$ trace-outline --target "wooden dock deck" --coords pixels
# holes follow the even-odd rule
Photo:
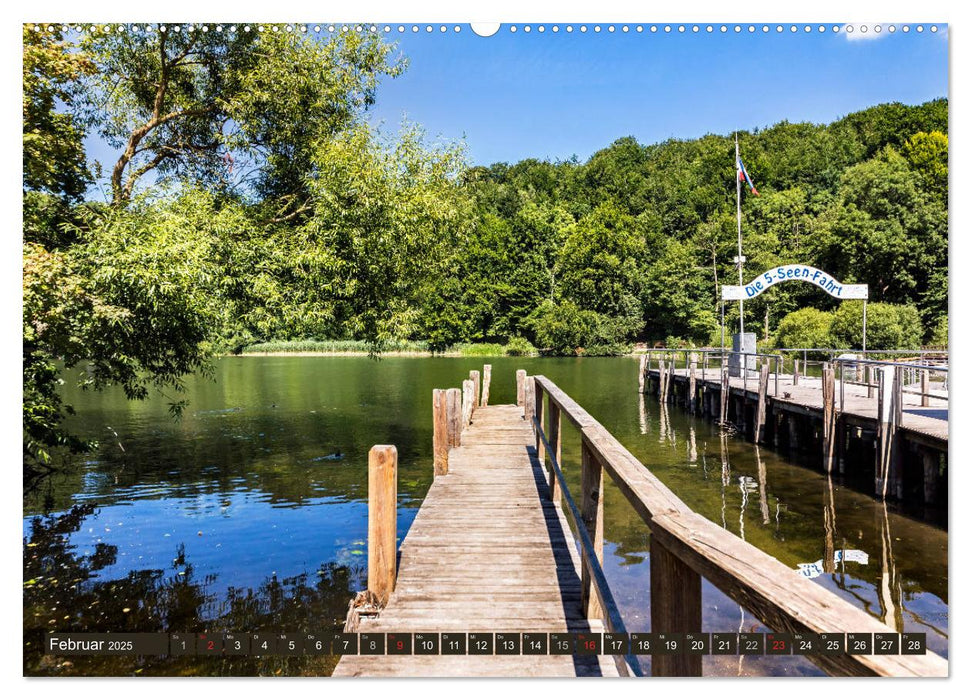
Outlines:
[[[922,406],[920,397],[909,393],[902,393],[902,418],[899,429],[927,439],[947,443],[949,435],[949,401],[945,398],[932,397],[928,401],[929,406]],[[821,415],[823,411],[822,380],[818,377],[799,377],[799,385],[794,385],[792,374],[779,374],[777,395],[775,374],[769,374],[766,396],[781,404],[787,404],[789,410],[802,410]],[[875,423],[878,419],[876,396],[868,396],[867,387],[847,382],[843,388],[842,414]],[[747,392],[749,401],[754,402],[758,401],[759,379],[754,371],[747,381],[739,376],[729,378],[731,390],[736,393]],[[696,374],[698,383],[717,390],[720,380],[714,372],[709,372],[703,378],[699,369]],[[689,368],[675,368],[673,372],[678,381],[684,383],[689,380]],[[838,408],[840,401],[840,382],[836,379],[836,400]]]
[[[851,632],[893,634],[897,631],[690,509],[586,411],[546,377],[517,372],[517,406],[488,406],[490,366],[482,374],[474,370],[459,389],[433,390],[434,481],[400,549],[396,545],[396,449],[392,446],[375,446],[369,455],[368,589],[351,602],[345,631],[363,633],[497,633],[610,632],[624,637],[628,632],[603,570],[604,479],[609,477],[650,531],[650,585],[643,595],[650,608],[650,630],[630,630],[660,635],[702,633],[702,578],[707,580],[777,633],[792,635]],[[626,650],[612,656],[537,654],[383,654],[343,655],[333,676],[441,677],[606,676],[644,675],[640,659]],[[932,652],[920,655],[828,654],[817,646],[804,653],[829,675],[942,677],[948,674],[948,662]],[[652,652],[650,674],[656,676],[702,676],[702,656],[683,647],[680,652]],[[579,490],[571,495],[561,462],[562,428],[570,425],[580,437]]]
[[[799,453],[819,455],[825,472],[851,476],[861,482],[872,475],[875,495],[933,509],[946,508],[949,413],[947,393],[930,390],[929,369],[923,371],[923,386],[905,384],[903,366],[885,362],[878,385],[837,379],[835,368],[824,362],[822,378],[774,373],[766,355],[759,370],[749,370],[748,376],[731,377],[727,366],[709,367],[699,366],[696,354],[686,350],[685,367],[677,367],[671,353],[654,368],[650,356],[642,356],[638,382],[641,393],[656,392],[662,403],[674,401],[723,425],[732,425],[746,438]]]
[[[560,506],[550,500],[544,471],[537,458],[532,427],[524,418],[522,406],[500,405],[477,408],[472,423],[462,433],[461,446],[449,450],[448,474],[436,478],[400,548],[399,571],[395,588],[379,617],[361,619],[357,632],[561,632],[604,631],[600,620],[588,620],[581,606],[580,561],[572,534]],[[338,676],[618,676],[613,657],[560,655],[422,656],[343,656],[333,675]]]

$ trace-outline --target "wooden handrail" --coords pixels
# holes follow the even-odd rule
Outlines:
[[[768,554],[691,510],[584,409],[545,376],[534,376],[537,405],[545,392],[551,403],[578,429],[582,441],[651,530],[652,548],[657,544],[681,563],[709,581],[775,631],[782,633],[830,633],[840,631],[897,633],[894,630],[825,589],[803,577]],[[948,662],[930,650],[924,655],[821,655],[808,657],[821,669],[832,675],[915,676],[948,676]],[[615,613],[605,578],[583,518],[579,516],[571,497],[567,503],[574,516],[583,548],[588,552],[584,559],[609,628]],[[543,428],[534,417],[531,423],[544,444],[546,456],[557,454],[547,441]],[[552,458],[554,476],[567,499],[568,495],[559,462]],[[654,667],[661,661],[672,657],[654,656]],[[652,590],[652,602],[665,593]],[[699,630],[656,630],[661,632],[695,631]]]
[[[627,634],[627,630],[608,584],[601,565],[596,556],[592,556],[595,549],[587,528],[578,526],[578,532],[581,548],[589,554],[581,559],[594,584],[593,588],[604,613],[604,623],[608,632]],[[532,424],[550,457],[552,469],[561,491],[561,495],[576,523],[583,523],[583,518],[568,488],[564,475],[544,432],[535,417],[532,417]],[[635,656],[627,654],[624,658],[630,669],[618,663],[618,670],[624,677],[632,672],[636,675],[643,675],[639,662]]]

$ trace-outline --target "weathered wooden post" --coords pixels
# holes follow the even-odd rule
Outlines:
[[[525,392],[524,419],[530,422],[535,414],[535,384],[528,375],[525,382],[524,394]]]
[[[640,356],[639,362],[638,383],[638,390],[641,394],[645,393],[645,384],[647,360],[647,354]]]
[[[892,473],[896,455],[896,432],[899,424],[896,397],[899,374],[893,366],[881,366],[877,368],[878,380],[878,420],[877,443],[877,460],[875,482],[875,494],[885,499],[890,482],[894,476]]]
[[[921,372],[921,406],[925,407],[929,406],[929,370],[924,368]]]
[[[473,383],[473,409],[480,407],[480,372],[477,370],[471,370],[469,374],[469,378]]]
[[[665,362],[663,359],[659,359],[658,364],[658,394],[660,403],[664,403],[665,399]]]
[[[823,468],[826,473],[832,473],[834,457],[834,446],[836,442],[835,369],[828,363],[824,363],[822,373],[823,433],[822,439],[823,461]]]
[[[552,460],[555,459],[557,465],[560,466],[561,454],[561,412],[559,406],[550,398],[549,404],[550,420],[550,431],[548,439],[552,451],[551,458],[551,464],[549,468],[549,479],[550,497],[553,503],[559,503],[561,499],[561,489],[556,477],[555,471],[552,466]]]
[[[368,578],[367,583],[368,591],[380,606],[385,605],[395,586],[397,555],[396,530],[397,478],[397,451],[394,445],[374,445],[368,454]]]
[[[696,403],[697,384],[696,383],[697,361],[697,356],[692,352],[689,357],[689,371],[688,394],[688,409],[693,414],[695,413]]]
[[[903,421],[903,389],[905,384],[903,374],[905,368],[895,367],[893,380],[893,403],[894,437],[892,441],[890,468],[890,482],[889,486],[894,496],[899,500],[904,500],[904,450],[897,432]]]
[[[461,439],[463,427],[462,422],[463,418],[462,393],[460,389],[456,388],[451,388],[446,390],[447,432],[449,447],[457,447],[461,445]]]
[[[761,443],[764,438],[764,432],[769,372],[769,366],[767,361],[763,361],[759,374],[758,395],[755,424],[754,429],[754,442]]]
[[[727,420],[729,393],[730,386],[729,381],[729,371],[727,366],[722,366],[721,371],[720,411],[720,423],[725,424]]]
[[[801,447],[799,425],[798,421],[800,420],[799,416],[789,411],[787,415],[788,435],[788,449],[791,451],[799,451]]]
[[[545,416],[544,411],[543,389],[538,380],[534,376],[533,380],[534,402],[534,415],[537,425],[535,439],[535,446],[540,465],[545,465],[545,446],[540,436],[540,430],[545,430],[544,425]]]
[[[940,471],[940,464],[941,458],[939,453],[929,448],[923,447],[921,452],[923,471],[923,486],[924,504],[930,506],[936,506],[938,498]]]
[[[651,624],[652,632],[677,633],[700,632],[702,628],[701,576],[671,552],[652,534],[650,540],[650,587]],[[655,654],[652,658],[652,675],[660,677],[687,676],[702,676],[702,656],[697,654],[679,654],[675,655]]]
[[[598,562],[602,565],[604,536],[603,531],[604,508],[603,495],[603,468],[590,449],[585,435],[581,440],[581,500],[580,509],[583,520],[593,545]],[[583,548],[581,570],[581,605],[588,619],[600,619],[603,613],[598,597],[592,589],[593,585],[587,566],[588,552]]]
[[[492,368],[491,364],[486,364],[483,366],[482,385],[482,391],[481,406],[488,406],[491,381],[491,374]]]
[[[472,380],[468,379],[463,381],[462,390],[462,411],[463,429],[470,424],[474,410],[474,384]]]
[[[517,399],[517,405],[521,407],[525,407],[525,395],[526,377],[527,375],[526,370],[521,369],[516,371]]]
[[[675,367],[676,363],[673,354],[672,359],[668,369],[668,377],[667,377],[665,393],[669,401],[673,403],[676,401],[676,386],[673,394],[670,393],[673,382],[675,371]]]
[[[448,453],[450,445],[447,392],[441,389],[433,389],[433,472],[435,477],[448,474]]]
[[[798,386],[800,377],[800,363],[799,359],[794,359],[793,385],[794,386]]]

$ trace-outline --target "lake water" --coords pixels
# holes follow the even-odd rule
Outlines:
[[[79,410],[70,425],[81,435],[99,440],[99,448],[23,500],[25,672],[32,674],[322,675],[331,672],[336,658],[74,658],[67,662],[42,656],[39,649],[44,631],[332,631],[341,627],[350,596],[365,584],[367,453],[373,444],[396,444],[399,456],[398,531],[403,538],[432,480],[431,389],[456,386],[483,362],[478,358],[236,357],[218,360],[214,380],[199,377],[188,380],[188,407],[179,421],[169,415],[167,398],[129,403],[120,392],[88,393],[65,386],[65,398]],[[692,508],[795,569],[802,565],[812,580],[900,631],[926,632],[930,650],[948,655],[948,538],[945,529],[906,516],[814,470],[794,464],[772,450],[719,434],[715,426],[637,393],[635,358],[494,358],[490,404],[515,402],[515,369],[548,376],[592,414]],[[605,493],[605,570],[630,631],[649,631],[649,532],[617,489],[608,483]],[[787,657],[705,657],[706,675],[806,675],[820,672],[799,656]],[[761,631],[759,621],[706,582],[703,586],[705,631]],[[579,440],[571,428],[565,428],[563,460],[568,479],[579,480]],[[815,567],[828,545],[845,554],[833,573]]]

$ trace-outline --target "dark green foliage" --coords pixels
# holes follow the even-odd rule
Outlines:
[[[594,311],[582,309],[570,299],[555,303],[546,300],[538,307],[528,320],[538,346],[545,354],[564,355],[620,355],[630,350],[629,339],[640,325],[638,321],[622,317],[614,317]]]
[[[83,381],[95,387],[120,383],[131,398],[179,387],[181,376],[204,368],[213,350],[234,352],[269,341],[332,341],[379,351],[404,343],[439,351],[456,346],[509,353],[619,354],[635,342],[675,338],[699,345],[719,337],[719,286],[737,283],[734,145],[728,134],[645,145],[623,137],[582,163],[536,161],[468,168],[460,145],[428,144],[419,128],[406,126],[395,140],[380,135],[363,118],[383,78],[398,75],[405,65],[377,33],[348,31],[321,42],[296,33],[108,32],[97,29],[71,47],[56,33],[24,33],[24,460],[46,463],[51,445],[82,450],[84,442],[61,431],[57,363],[86,370]],[[801,262],[825,269],[845,282],[870,284],[870,348],[912,345],[947,336],[947,101],[942,99],[917,106],[882,104],[826,125],[786,122],[739,136],[745,161],[762,195],[743,194],[745,282],[772,265]],[[786,284],[745,304],[746,326],[795,344],[822,344],[824,316],[796,309],[835,310],[831,336],[847,346],[860,344],[859,313],[805,284]],[[85,128],[94,129],[119,150],[111,175],[113,205],[81,201],[91,178],[82,146]],[[738,327],[737,305],[730,304],[724,321],[729,334]]]

